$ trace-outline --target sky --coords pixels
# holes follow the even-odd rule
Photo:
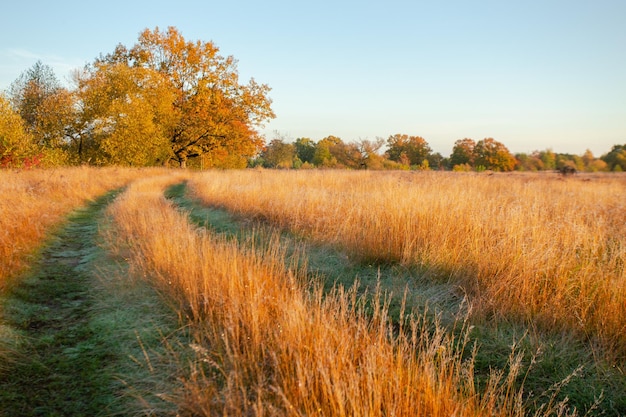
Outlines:
[[[3,4],[0,16],[0,92],[38,61],[52,67],[59,81],[70,83],[71,73],[121,44],[132,47],[143,29],[176,27],[187,40],[213,41],[223,55],[235,56],[242,84],[251,78],[270,86],[275,118],[261,129],[268,141],[278,136],[291,140],[305,136],[316,141],[332,134],[347,142],[385,138],[398,133],[423,137],[434,151],[448,157],[456,140],[494,138],[515,153],[549,149],[581,155],[589,148],[597,157],[609,151],[614,144],[626,144],[626,0],[506,0],[354,1],[330,0],[304,1],[194,1],[190,0],[160,1],[107,0],[102,2],[33,0]]]

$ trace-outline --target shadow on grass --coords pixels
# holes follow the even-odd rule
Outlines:
[[[598,362],[587,343],[567,334],[537,330],[516,322],[481,320],[469,323],[472,327],[471,338],[478,348],[475,358],[476,383],[480,385],[485,381],[492,369],[507,369],[512,345],[524,358],[524,370],[517,381],[523,384],[530,410],[537,409],[557,391],[556,400],[569,399],[569,404],[584,414],[595,415],[626,415],[626,377],[620,368]],[[297,257],[296,262],[307,269],[309,276],[321,282],[328,291],[336,285],[351,287],[358,280],[360,289],[372,293],[375,286],[380,284],[382,291],[390,296],[390,318],[398,320],[403,294],[407,290],[406,309],[418,315],[428,312],[450,326],[451,331],[462,330],[454,328],[465,308],[464,295],[458,286],[441,278],[451,274],[439,269],[435,278],[416,268],[407,268],[398,264],[363,262],[351,259],[339,248],[311,242],[305,238],[283,230],[280,234],[281,243],[287,247],[288,262],[294,262],[289,256]],[[258,240],[260,230],[273,228],[270,224],[238,217],[221,208],[204,206],[186,195],[186,183],[180,183],[166,189],[166,197],[188,215],[192,223],[243,243],[254,234]],[[560,385],[566,379],[569,383]]]
[[[146,285],[128,281],[124,265],[109,257],[103,248],[100,234],[106,206],[119,194],[119,190],[107,194],[69,216],[65,225],[54,232],[40,252],[38,260],[13,289],[0,300],[0,316],[3,326],[14,335],[11,360],[0,366],[0,416],[67,416],[134,415],[146,404],[141,395],[152,395],[144,389],[157,387],[156,377],[146,364],[146,349],[160,349],[164,334],[171,334],[177,323],[176,316],[162,305],[157,295]]]

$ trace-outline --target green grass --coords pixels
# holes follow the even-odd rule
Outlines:
[[[513,345],[523,358],[523,371],[517,382],[522,383],[531,410],[539,407],[554,395],[557,400],[569,399],[569,405],[576,408],[581,414],[615,416],[626,415],[626,377],[619,367],[604,364],[595,360],[588,344],[562,333],[553,333],[525,328],[518,323],[495,319],[469,323],[472,327],[470,344],[476,343],[477,348],[475,363],[477,384],[481,384],[493,369],[506,369]],[[407,268],[394,264],[365,263],[350,259],[340,248],[310,243],[306,238],[280,231],[281,242],[300,266],[305,266],[311,279],[320,280],[327,291],[337,285],[351,287],[358,280],[361,291],[371,291],[379,284],[384,293],[390,295],[390,315],[394,320],[398,319],[405,290],[407,290],[406,309],[420,315],[427,313],[433,320],[436,315],[452,332],[461,330],[458,325],[466,308],[460,290],[440,277],[431,277],[417,268]],[[169,188],[165,195],[189,215],[190,221],[213,232],[233,237],[243,243],[252,236],[270,235],[271,225],[234,216],[220,208],[204,206],[186,196],[186,185],[182,183]]]
[[[14,354],[0,366],[0,416],[51,416],[150,415],[149,410],[171,411],[172,407],[155,394],[171,391],[176,370],[171,365],[164,341],[174,342],[182,333],[176,331],[177,319],[173,312],[164,306],[158,295],[146,284],[128,279],[125,263],[110,257],[102,247],[103,243],[99,231],[104,225],[103,209],[115,198],[117,193],[110,193],[72,214],[65,225],[51,236],[31,270],[0,302],[0,316],[5,333],[12,335],[9,348]]]

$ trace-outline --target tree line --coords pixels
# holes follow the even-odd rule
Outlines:
[[[247,166],[261,166],[271,168],[426,169],[468,171],[552,170],[567,167],[581,171],[626,171],[626,145],[616,145],[606,154],[597,159],[589,150],[582,156],[558,153],[548,150],[513,155],[503,144],[490,137],[477,141],[467,138],[456,141],[451,155],[445,157],[432,150],[424,137],[398,134],[384,138],[346,142],[333,135],[317,141],[302,137],[292,141],[278,135],[267,143],[259,131],[263,124],[275,117],[271,107],[270,88],[251,79],[246,84],[239,81],[236,60],[231,56],[223,57],[213,42],[187,41],[175,27],[163,31],[147,29],[140,33],[137,43],[131,47],[119,45],[110,53],[99,57],[72,75],[73,89],[62,86],[49,66],[38,62],[12,83],[5,95],[0,94],[0,167],[21,167],[81,164],[99,165],[243,168]]]
[[[258,130],[264,122],[274,117],[269,96],[270,88],[251,79],[247,84],[239,81],[236,60],[231,56],[223,57],[212,42],[186,41],[175,27],[169,27],[166,31],[145,29],[139,36],[137,43],[129,48],[120,44],[110,54],[102,55],[73,75],[74,88],[68,89],[60,85],[51,68],[39,62],[20,76],[10,87],[5,97],[0,97],[0,162],[2,166],[85,164],[138,166],[171,165],[186,167],[189,159],[204,156],[210,166],[245,167],[248,160],[259,152],[264,141]]]
[[[277,134],[263,149],[258,156],[250,161],[250,165],[271,168],[294,168],[298,169],[313,168],[381,169],[426,170],[481,171],[487,170],[503,172],[516,170],[527,171],[560,170],[596,172],[603,171],[626,171],[626,145],[616,145],[607,153],[598,158],[588,149],[582,156],[564,153],[556,153],[549,149],[530,153],[520,153],[512,154],[505,145],[492,138],[487,138],[477,141],[467,138],[456,140],[451,155],[445,157],[431,149],[427,141],[423,137],[404,134],[391,135],[387,139],[365,140],[347,143],[335,136],[328,136],[316,142],[308,138],[297,138],[294,142]]]

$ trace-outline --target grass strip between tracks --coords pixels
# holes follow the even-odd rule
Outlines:
[[[11,352],[0,367],[0,416],[17,416],[128,415],[149,414],[158,407],[163,411],[171,407],[159,398],[175,370],[170,368],[164,349],[170,335],[175,333],[176,316],[163,305],[152,288],[138,280],[129,280],[125,263],[111,257],[103,247],[101,231],[105,226],[103,211],[119,192],[110,192],[87,206],[74,212],[41,250],[39,260],[15,288],[0,301],[0,331],[6,335],[4,349]]]

